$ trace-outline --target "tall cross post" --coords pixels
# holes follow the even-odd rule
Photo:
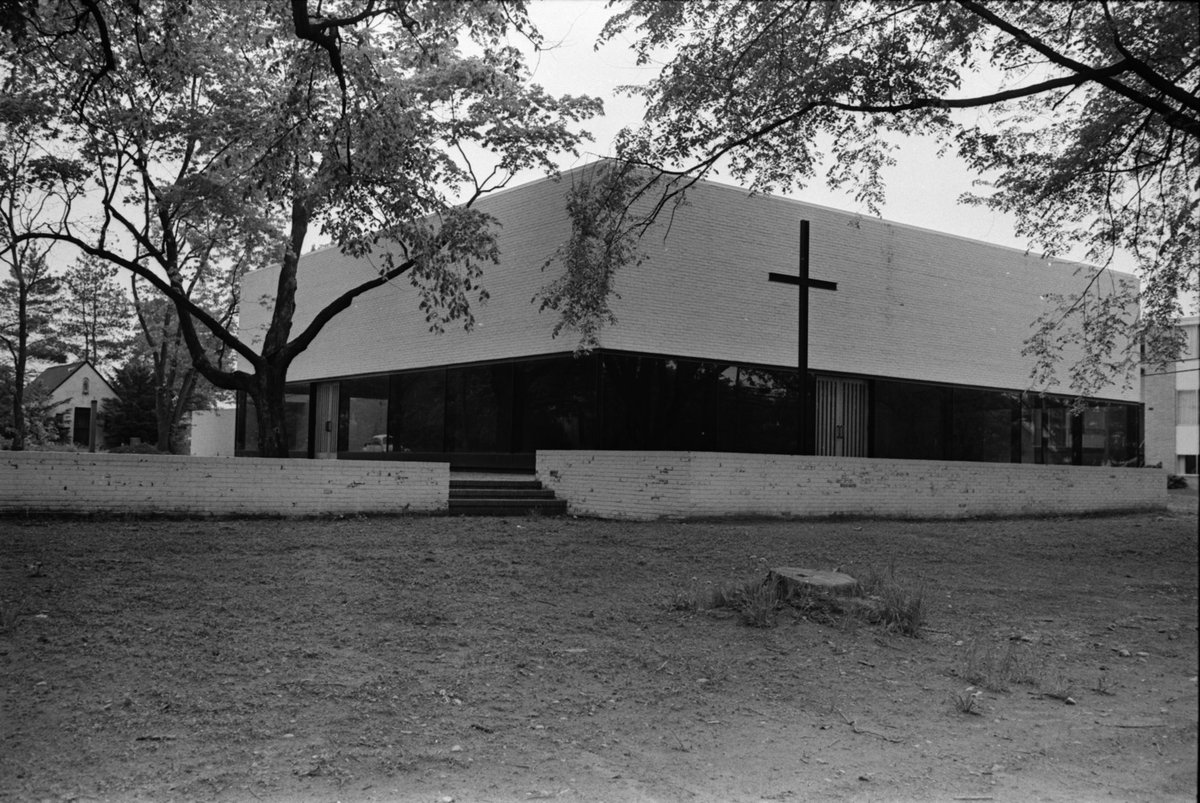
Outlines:
[[[768,274],[769,281],[798,286],[799,300],[798,323],[798,411],[798,454],[807,455],[814,453],[813,432],[815,423],[812,419],[812,406],[809,401],[808,362],[809,340],[809,288],[837,291],[837,283],[811,278],[809,254],[810,224],[809,220],[800,220],[800,233],[799,276],[772,272]]]

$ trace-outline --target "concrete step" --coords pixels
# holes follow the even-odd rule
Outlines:
[[[484,477],[450,479],[449,513],[453,515],[487,515],[500,516],[525,515],[535,511],[543,515],[562,515],[566,513],[567,501],[557,499],[553,491],[545,488],[535,479],[519,476],[511,478],[490,476]]]
[[[553,491],[546,489],[539,489],[486,487],[459,489],[451,487],[449,494],[450,500],[463,499],[480,499],[484,498],[499,499],[552,499],[556,496]]]
[[[541,482],[536,480],[516,480],[486,479],[482,480],[450,479],[450,490],[486,489],[531,490],[540,490],[544,487]]]
[[[543,515],[564,515],[567,510],[566,500],[551,498],[473,498],[469,499],[450,499],[448,512],[452,515],[503,516],[526,515],[534,511]]]

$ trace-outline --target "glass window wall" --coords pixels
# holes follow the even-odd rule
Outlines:
[[[604,353],[581,358],[567,356],[413,372],[340,381],[337,403],[337,448],[345,456],[466,453],[529,454],[539,449],[581,449],[681,450],[780,453],[798,453],[797,375],[795,371],[642,355]],[[871,381],[871,455],[888,458],[1131,466],[1139,457],[1142,424],[1139,404],[1095,403],[1077,413],[1066,398],[878,379]],[[309,384],[289,385],[286,403],[289,443],[293,456],[309,455],[312,422]],[[243,454],[257,451],[257,426],[252,403],[242,400],[238,443]]]
[[[533,452],[539,449],[565,449],[596,448],[599,444],[596,397],[597,361],[594,357],[566,357],[518,363],[515,367],[514,394],[517,401],[514,425],[514,452]]]
[[[953,460],[988,462],[1014,462],[1021,456],[1015,445],[1020,441],[1017,433],[1020,423],[1020,396],[1016,394],[1000,391],[955,388],[951,393],[952,405],[952,432],[948,457]]]
[[[797,398],[798,391],[797,371],[759,368],[742,366],[737,369],[736,388],[726,389],[733,404],[726,406],[726,420],[732,422],[727,428],[728,437],[723,445],[727,451],[776,454],[798,453],[799,420]]]
[[[309,386],[305,384],[292,384],[287,386],[285,397],[285,409],[286,433],[289,445],[289,455],[295,457],[309,457],[310,426],[310,399]],[[240,451],[252,454],[258,454],[258,434],[259,430],[256,409],[253,399],[248,395],[240,393],[239,398],[243,401],[241,415],[242,422],[240,444]]]
[[[446,439],[449,452],[512,452],[512,431],[513,363],[507,362],[490,365],[448,369],[446,373]]]
[[[874,384],[874,456],[898,459],[947,459],[947,433],[951,403],[951,392],[949,388],[914,383],[877,380]]]
[[[388,380],[385,376],[341,381],[339,404],[338,439],[338,452],[382,453],[394,451],[394,443],[388,432]]]
[[[391,402],[389,408],[389,433],[393,439],[393,452],[426,452],[437,453],[446,451],[445,438],[445,368],[436,370],[394,375],[391,380]]]

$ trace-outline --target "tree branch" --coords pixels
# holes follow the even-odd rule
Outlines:
[[[416,264],[416,258],[410,258],[394,268],[347,291],[325,306],[299,335],[286,344],[285,350],[287,362],[308,348],[319,333],[334,317],[348,308],[356,298],[373,289],[388,283],[406,272]]]
[[[994,26],[1007,33],[1015,39],[1045,56],[1053,62],[1091,80],[1161,115],[1166,124],[1200,139],[1200,120],[1190,118],[1180,110],[1114,79],[1115,74],[1089,67],[1059,52],[1028,32],[1014,25],[974,0],[955,0],[965,9],[975,14]],[[1126,59],[1119,63],[1125,67],[1122,71],[1135,71],[1135,65]]]
[[[1170,97],[1186,107],[1200,112],[1200,99],[1186,91],[1150,67],[1147,63],[1133,55],[1124,45],[1119,35],[1115,22],[1110,12],[1108,2],[1102,2],[1102,9],[1112,31],[1112,41],[1114,46],[1130,65],[1134,73],[1141,77],[1150,85],[1165,95]]]
[[[85,253],[120,266],[148,282],[172,301],[181,312],[185,311],[199,321],[216,336],[253,364],[259,364],[262,358],[235,336],[226,331],[212,316],[188,298],[185,294],[141,264],[123,257],[105,248],[95,246],[72,235],[52,232],[26,232],[16,237],[16,243],[32,240],[46,240],[70,244]]]

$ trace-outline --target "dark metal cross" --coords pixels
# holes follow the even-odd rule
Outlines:
[[[798,337],[798,405],[799,427],[798,436],[799,454],[811,454],[813,450],[813,422],[810,422],[812,406],[809,402],[808,363],[809,337],[809,288],[813,288],[834,291],[838,289],[836,282],[814,279],[809,277],[809,220],[800,220],[800,242],[799,275],[795,276],[773,272],[767,274],[770,281],[798,286],[799,294]]]

